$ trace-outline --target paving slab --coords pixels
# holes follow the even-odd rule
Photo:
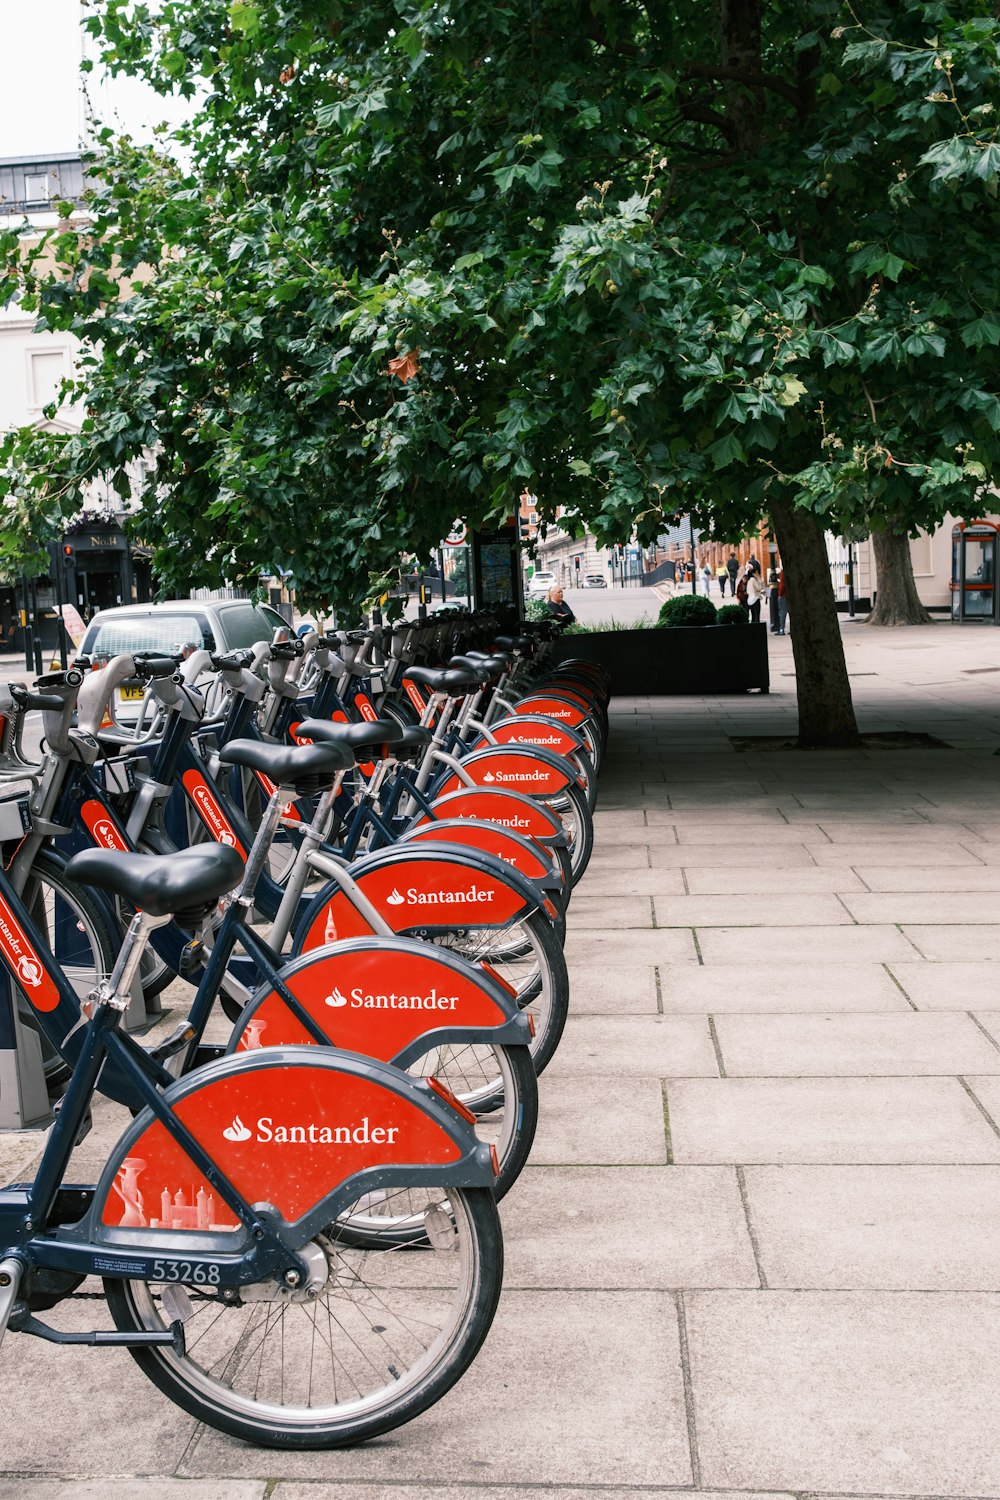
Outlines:
[[[900,930],[923,957],[933,962],[967,961],[972,957],[993,962],[1000,961],[1000,923],[993,925],[980,924],[924,925],[906,923]]]
[[[916,1009],[968,1010],[1000,1008],[1000,971],[987,960],[954,963],[917,961],[909,963],[892,962],[887,967]]]
[[[628,928],[650,929],[654,926],[650,897],[633,895],[612,897],[588,894],[581,881],[581,890],[574,895],[567,913],[567,930],[586,932],[591,930],[611,928],[615,931]]]
[[[684,965],[664,967],[660,972],[660,993],[663,1012],[707,1014],[854,1011],[911,1011],[907,999],[884,965],[873,963],[825,967],[807,963],[791,964],[768,963],[762,976],[754,968],[749,975],[746,960],[737,964],[714,964],[695,967]],[[923,964],[902,967],[932,968]]]
[[[533,1165],[562,1164],[574,1165],[663,1164],[668,1160],[662,1086],[656,1078],[550,1077],[548,1069],[539,1080],[539,1120],[530,1158]]]
[[[25,1335],[7,1334],[2,1345],[4,1409],[0,1441],[0,1474],[59,1476],[66,1480],[173,1474],[199,1425],[161,1394],[144,1375],[126,1350],[54,1345]],[[67,1332],[114,1327],[102,1296],[63,1302],[43,1316],[50,1325]],[[58,1393],[57,1406],[44,1397]],[[140,1445],[132,1441],[135,1433],[143,1435]],[[99,1293],[98,1282],[87,1287]]]
[[[588,967],[576,966],[571,981],[571,1016],[641,1013],[656,1013],[658,1009],[656,970],[654,965],[616,965],[611,974]]]
[[[815,822],[791,825],[782,819],[765,822],[761,820],[744,820],[735,816],[719,827],[730,841],[731,850],[736,860],[745,859],[748,844],[752,844],[762,863],[770,858],[771,850],[801,844],[830,844]],[[706,828],[695,821],[674,824],[678,844],[697,846],[706,842]],[[661,824],[665,827],[671,814],[660,815],[655,823],[650,812],[650,834]]]
[[[702,1484],[865,1495],[988,1496],[1000,1491],[1000,1448],[996,1441],[996,1410],[1000,1394],[1000,1297],[983,1294],[767,1292],[708,1292],[684,1294]]]
[[[769,892],[752,895],[712,895],[664,896],[654,901],[657,927],[687,926],[700,928],[745,926],[771,929],[793,926],[827,926],[852,925],[852,918],[836,895],[828,894],[774,894]]]
[[[629,932],[626,950],[623,955],[623,941],[619,932],[609,929],[596,929],[585,933],[573,932],[568,934],[564,950],[571,974],[587,968],[596,968],[606,974],[613,973],[616,963],[625,956],[631,965],[695,964],[700,960],[691,930],[669,928],[649,931],[634,930]]]
[[[152,1478],[115,1478],[112,1486],[108,1479],[86,1480],[42,1479],[12,1480],[9,1491],[4,1488],[4,1481],[0,1472],[0,1497],[22,1500],[108,1500],[113,1493],[114,1500],[263,1500],[267,1493],[267,1481],[263,1479],[215,1479],[207,1480],[173,1479],[160,1476]]]
[[[759,1280],[735,1171],[729,1167],[537,1167],[529,1165],[501,1204],[505,1246],[505,1285],[512,1287],[661,1289],[694,1287],[757,1287]]]
[[[855,868],[871,865],[898,865],[910,863],[927,868],[1000,863],[1000,848],[996,848],[996,861],[989,857],[995,846],[979,844],[975,854],[959,840],[942,838],[931,841],[926,835],[921,843],[914,842],[903,844],[885,839],[875,843],[869,833],[868,842],[853,842],[848,846],[828,842],[822,843],[808,841],[808,851],[815,864],[843,866],[846,856]]]
[[[523,1292],[505,1291],[488,1338],[469,1372],[439,1403],[405,1427],[355,1449],[339,1449],[336,1454],[275,1453],[251,1448],[206,1430],[185,1458],[181,1472],[195,1476],[274,1476],[276,1468],[285,1479],[321,1477],[333,1471],[340,1481],[393,1483],[402,1476],[419,1474],[434,1484],[554,1486],[688,1486],[692,1483],[676,1308],[669,1294],[650,1292]]]
[[[706,1017],[655,1016],[570,1016],[557,1051],[545,1074],[545,1078],[593,1077],[718,1077],[719,1069]],[[996,1057],[1000,1066],[1000,1050]]]
[[[894,1014],[720,1015],[715,1022],[724,1071],[731,1077],[913,1076],[1000,1072],[1000,1050],[967,1015],[909,1011]]]
[[[767,931],[766,953],[767,963],[813,963],[818,966],[826,964],[868,962],[885,963],[925,956],[894,926],[812,926],[771,926]],[[746,963],[748,954],[757,952],[745,929],[737,927],[698,929],[700,956],[705,965]],[[757,972],[761,985],[767,983],[767,966],[761,963]]]
[[[741,857],[738,842],[721,837],[717,842],[687,842],[682,846],[665,838],[655,844],[647,837],[651,868],[656,869],[672,869],[719,868],[729,870],[735,866],[746,867]],[[815,866],[818,862],[804,843],[783,844],[767,850],[766,870],[789,869]],[[753,862],[753,869],[759,869],[763,879],[765,862],[763,858]],[[841,850],[838,859],[829,861],[843,867],[845,854]],[[647,830],[650,836],[655,830]]]
[[[762,1268],[769,1287],[805,1289],[995,1290],[1000,1283],[1000,1167],[955,1165],[911,1166],[810,1166],[746,1167],[746,1190]]]
[[[989,891],[938,891],[931,892],[902,892],[867,894],[843,893],[843,903],[855,920],[862,924],[891,923],[904,925],[921,924],[997,924],[1000,917],[1000,896]]]
[[[687,892],[684,870],[680,869],[653,869],[648,867],[644,859],[642,866],[626,870],[618,869],[613,872],[596,872],[590,867],[573,896],[569,908],[569,917],[573,917],[576,906],[583,899],[599,901],[620,899],[626,892],[630,898],[683,895]]]
[[[666,1088],[673,1156],[677,1163],[860,1163],[864,1164],[921,1163],[991,1163],[1000,1161],[1000,1139],[956,1078],[732,1079],[676,1081]]]
[[[727,868],[689,868],[685,872],[688,891],[693,895],[743,895],[774,896],[857,891],[864,892],[865,884],[846,862],[843,866],[775,868],[766,860],[762,865],[731,865]],[[665,877],[669,872],[659,872]]]
[[[977,865],[940,867],[934,865],[874,866],[856,866],[856,875],[872,892],[922,892],[933,893],[956,892],[996,892],[1000,897],[1000,868],[993,866]]]
[[[584,1488],[560,1486],[542,1491],[534,1484],[526,1487],[489,1484],[488,1488],[463,1491],[462,1500],[471,1495],[481,1495],[483,1500],[538,1500],[541,1493],[553,1495],[559,1500],[664,1500],[665,1490],[643,1488],[597,1485]],[[391,1488],[350,1481],[350,1500],[439,1500],[450,1492],[439,1485],[392,1484]],[[345,1492],[338,1481],[298,1482],[279,1482],[269,1493],[269,1500],[319,1500],[321,1496],[337,1496]],[[775,1493],[695,1490],[685,1488],[681,1491],[665,1492],[677,1495],[677,1500],[797,1500],[792,1495]]]

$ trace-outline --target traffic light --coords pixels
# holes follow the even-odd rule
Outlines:
[[[63,544],[63,562],[65,567],[69,568],[73,568],[75,564],[74,548],[69,544]]]

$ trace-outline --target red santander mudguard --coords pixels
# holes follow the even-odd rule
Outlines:
[[[476,749],[461,759],[462,769],[475,785],[514,791],[537,797],[556,796],[575,780],[573,771],[564,760],[544,750],[513,745],[508,747],[487,747]],[[434,791],[435,798],[460,789],[469,783],[453,772]]]
[[[420,827],[412,828],[401,836],[401,842],[430,841],[457,844],[487,853],[518,870],[524,877],[550,888],[560,889],[561,881],[543,847],[532,839],[526,838],[493,822],[462,818],[424,822]]]
[[[492,823],[543,843],[567,843],[560,818],[542,803],[522,794],[489,788],[465,788],[436,798],[433,804],[434,811],[439,819],[469,818]],[[434,820],[424,813],[415,819],[413,827],[433,826]]]
[[[489,726],[489,733],[493,740],[500,744],[521,744],[531,747],[539,747],[557,755],[568,755],[578,750],[586,748],[583,738],[565,725],[539,715],[522,715],[518,714],[500,720]],[[477,747],[490,742],[483,736],[476,742]]]
[[[528,1044],[531,1028],[503,985],[450,951],[404,937],[361,939],[325,946],[295,961],[282,970],[282,981],[313,1026],[309,1027],[281,995],[267,984],[254,996],[236,1024],[227,1052],[244,1051],[285,1044],[327,1044],[406,1067],[436,1043],[457,1040]]]
[[[480,1146],[466,1122],[427,1086],[382,1063],[314,1048],[278,1047],[225,1058],[197,1070],[170,1087],[165,1096],[178,1117],[247,1205],[268,1204],[288,1223],[312,1232],[330,1222],[348,1203],[374,1187],[429,1182],[490,1186],[494,1179],[487,1146]],[[212,1187],[186,1151],[149,1110],[143,1110],[117,1145],[99,1183],[90,1220],[96,1237],[119,1244],[136,1243],[149,1248],[151,1237],[240,1231],[240,1221],[218,1186]]]
[[[508,926],[539,907],[540,893],[517,872],[491,856],[451,845],[401,843],[354,862],[347,872],[390,929],[397,933],[451,930],[455,928]],[[295,939],[294,956],[345,938],[373,935],[372,924],[333,880],[314,897],[300,923]]]

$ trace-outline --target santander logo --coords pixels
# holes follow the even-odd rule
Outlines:
[[[334,1008],[349,1007],[353,1009],[426,1011],[453,1011],[459,1003],[460,996],[439,993],[434,985],[427,994],[410,994],[393,992],[383,993],[372,993],[364,991],[360,986],[353,988],[348,999],[336,985],[324,1003]]]
[[[494,890],[479,887],[474,883],[465,889],[459,889],[428,891],[419,890],[415,887],[408,887],[404,895],[396,887],[391,894],[385,898],[387,905],[398,906],[405,904],[418,905],[445,905],[471,903],[476,904],[484,904],[494,901],[495,894]]]
[[[338,987],[334,986],[333,990],[325,999],[324,1003],[331,1008],[340,1008],[348,1005],[348,1000]]]
[[[58,989],[31,946],[9,907],[4,901],[0,898],[0,951],[22,985],[34,992],[31,996],[31,1003],[34,1008],[43,1011],[53,1010],[58,1006],[60,997]]]
[[[129,847],[114,823],[100,803],[91,799],[84,803],[80,811],[84,821],[96,843],[102,847],[128,853]]]
[[[32,957],[22,954],[16,960],[17,971],[22,982],[33,988],[38,988],[41,984],[43,971],[40,963]]]
[[[195,771],[186,771],[182,778],[183,784],[194,802],[200,816],[216,841],[243,852],[232,827],[205,781]]]
[[[252,1139],[259,1143],[292,1144],[394,1144],[399,1133],[399,1127],[372,1126],[368,1115],[363,1116],[360,1122],[333,1126],[309,1124],[279,1124],[270,1116],[259,1117],[253,1130],[249,1129],[237,1115],[231,1125],[221,1131],[226,1140],[240,1144]]]

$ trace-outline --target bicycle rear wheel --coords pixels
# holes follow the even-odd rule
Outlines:
[[[268,1282],[225,1295],[205,1287],[171,1284],[168,1306],[163,1300],[167,1285],[135,1280],[105,1280],[105,1294],[117,1329],[124,1331],[162,1331],[182,1321],[184,1352],[168,1345],[129,1349],[146,1375],[178,1406],[214,1428],[259,1445],[289,1449],[332,1448],[358,1442],[396,1428],[434,1404],[467,1369],[487,1334],[499,1299],[504,1253],[496,1207],[490,1189],[427,1189],[419,1189],[423,1229],[418,1245],[370,1249],[344,1238],[335,1224],[311,1244],[327,1261],[327,1282],[314,1297]]]

